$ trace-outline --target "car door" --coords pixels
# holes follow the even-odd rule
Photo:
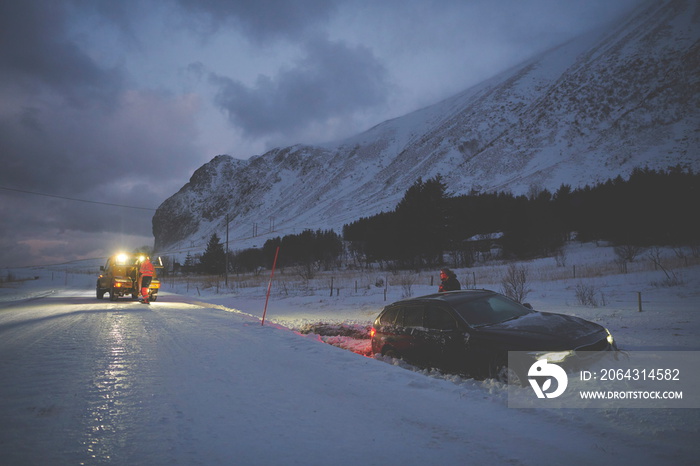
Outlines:
[[[98,278],[99,288],[107,290],[111,287],[111,278],[112,259],[111,257],[106,260],[105,266],[100,267],[101,273]]]
[[[423,321],[424,317],[424,305],[419,303],[409,303],[401,306],[399,313],[399,318],[402,323],[401,329],[405,343],[403,350],[406,359],[411,362],[418,365],[424,365],[428,362],[427,355],[429,349],[425,337],[425,330]]]
[[[459,325],[456,319],[447,309],[435,304],[430,304],[425,307],[424,322],[424,337],[430,365],[439,368],[450,371],[459,371],[463,367],[468,346],[469,335]]]
[[[372,339],[372,349],[374,353],[388,354],[392,356],[399,356],[399,348],[401,344],[398,332],[400,323],[402,322],[402,316],[400,321],[399,316],[400,307],[395,305],[391,305],[386,307],[376,320],[374,325],[375,333]]]

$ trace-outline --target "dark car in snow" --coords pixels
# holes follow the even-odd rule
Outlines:
[[[609,331],[600,325],[574,316],[536,311],[505,296],[489,290],[465,290],[440,293],[398,301],[385,307],[374,322],[371,331],[372,353],[406,360],[405,361],[421,367],[433,367],[447,372],[464,374],[479,378],[494,378],[511,383],[523,383],[526,379],[528,367],[541,358],[559,364],[571,364],[580,358],[618,349]],[[517,364],[508,364],[508,354],[511,350],[521,357]]]

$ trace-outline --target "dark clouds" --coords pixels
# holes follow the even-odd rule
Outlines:
[[[246,135],[254,137],[278,133],[290,135],[332,118],[344,118],[354,113],[385,104],[391,91],[386,70],[369,49],[363,46],[351,47],[339,42],[331,42],[324,38],[305,43],[306,56],[295,63],[293,67],[281,69],[274,77],[260,75],[254,86],[250,87],[232,79],[212,74],[211,81],[218,89],[215,101],[228,115],[232,123],[243,130]]]
[[[82,145],[92,134],[91,122],[112,115],[122,90],[122,78],[119,70],[102,68],[81,51],[67,36],[65,28],[66,16],[65,5],[59,2],[43,1],[3,2],[0,13],[0,71],[0,96],[4,104],[0,112],[0,152],[5,160],[2,181],[19,183],[26,189],[46,188],[52,190],[63,184],[75,186],[79,172],[96,173],[95,160],[85,156]],[[62,181],[57,174],[66,174]]]
[[[70,13],[83,2],[19,1],[2,3],[0,7],[0,126],[0,186],[95,201],[154,208],[182,182],[182,161],[187,162],[196,151],[193,142],[196,134],[194,118],[199,102],[197,96],[179,95],[130,87],[127,70],[99,63],[84,50],[89,48],[73,36],[68,25]],[[147,244],[151,243],[150,215],[143,211],[109,207],[0,190],[0,216],[3,220],[0,264],[30,264],[59,258],[57,254],[46,255],[46,248],[55,247],[67,257],[84,257],[85,251],[99,250],[98,243],[111,242],[114,235]],[[200,163],[193,161],[185,165],[194,168]]]
[[[304,38],[308,32],[313,30],[329,19],[336,9],[336,2],[331,0],[255,0],[177,0],[185,10],[187,19],[186,23],[201,33],[208,34],[216,32],[224,27],[232,27],[240,31],[242,35],[255,42],[266,43],[277,40],[287,40],[296,41]]]
[[[0,4],[0,187],[107,203],[154,208],[185,184],[195,169],[221,152],[246,158],[276,145],[319,142],[355,134],[384,120],[440,100],[573,35],[601,23],[634,4],[636,0],[500,1],[356,0],[178,0],[173,2],[69,0],[8,0]],[[68,200],[0,189],[0,266],[37,264],[107,254],[117,247],[137,247],[152,243],[150,212]]]
[[[36,95],[46,88],[57,93],[67,105],[78,106],[91,105],[95,102],[111,104],[122,86],[123,77],[120,69],[106,69],[99,66],[92,60],[73,42],[66,35],[65,27],[66,19],[66,11],[64,3],[52,1],[7,1],[0,4],[0,68],[1,83],[5,91],[10,90]]]

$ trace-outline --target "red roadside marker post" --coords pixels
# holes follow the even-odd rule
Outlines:
[[[270,278],[267,290],[266,298],[263,315],[262,317],[261,326],[264,326],[265,318],[269,299],[271,288],[273,278],[276,266],[279,250],[279,245],[276,250],[273,262]]]

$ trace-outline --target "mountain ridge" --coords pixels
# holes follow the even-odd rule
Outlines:
[[[362,133],[332,143],[277,148],[244,161],[220,154],[198,169],[187,184],[160,205],[152,221],[156,251],[203,247],[212,232],[225,233],[227,215],[234,248],[258,246],[267,238],[314,229],[339,229],[355,220],[393,209],[407,188],[419,178],[427,179],[440,173],[451,194],[508,190],[518,195],[540,189],[556,190],[562,183],[578,187],[625,175],[640,167],[664,169],[678,164],[699,171],[700,121],[700,5],[688,0],[650,2],[610,28],[596,30],[552,49],[439,103],[378,124]]]

